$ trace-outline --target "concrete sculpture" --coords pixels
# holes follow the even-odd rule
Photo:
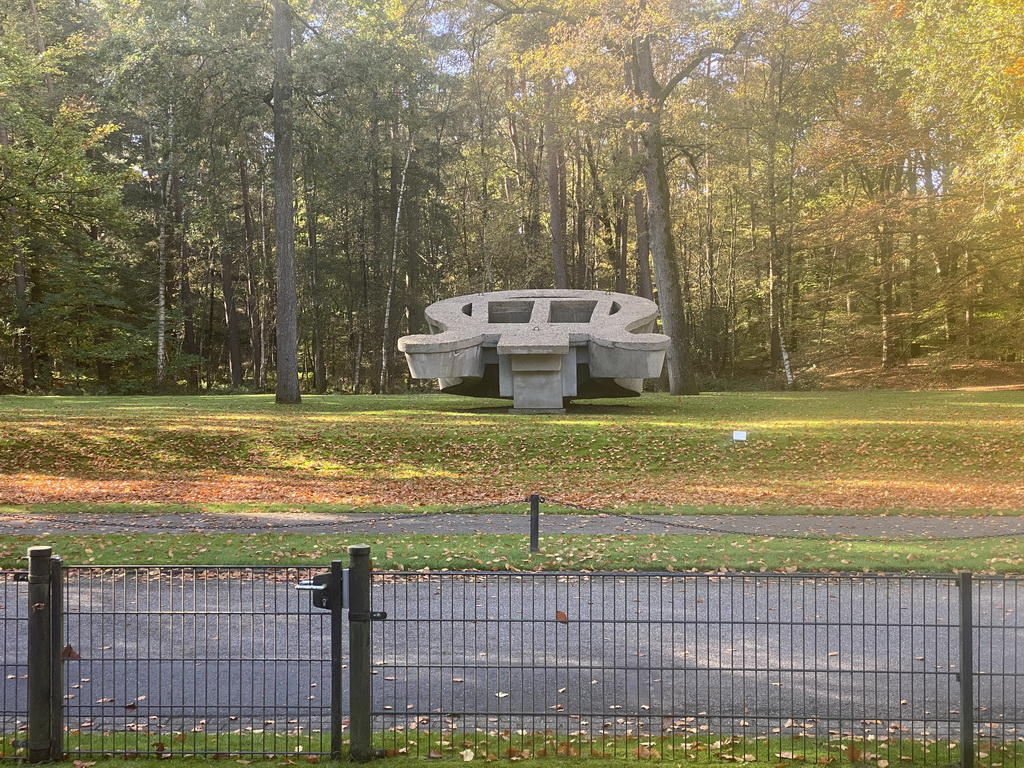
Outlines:
[[[511,398],[514,405],[510,412],[529,413],[563,412],[565,403],[573,399],[639,396],[644,378],[659,377],[670,338],[653,332],[658,310],[654,301],[624,294],[579,290],[526,290],[494,292],[457,297],[434,303],[424,311],[431,334],[405,336],[398,341],[399,350],[405,353],[413,378],[438,378],[441,391],[469,396]]]

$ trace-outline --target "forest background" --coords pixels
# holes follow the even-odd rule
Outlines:
[[[629,292],[657,298],[673,341],[667,386],[676,393],[739,386],[817,386],[824,372],[862,358],[890,370],[917,358],[1013,361],[1024,346],[1024,271],[1020,208],[1024,178],[1024,0],[555,0],[517,4],[504,0],[0,0],[0,391],[121,393],[277,390],[287,401],[303,391],[394,392],[414,387],[394,346],[399,335],[422,331],[423,307],[447,296],[502,289],[569,287]]]

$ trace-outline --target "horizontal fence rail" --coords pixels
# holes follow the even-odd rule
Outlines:
[[[66,569],[67,644],[65,654],[67,753],[252,754],[327,753],[330,711],[330,648],[325,616],[294,590],[297,582],[310,576],[309,568],[279,567],[110,568],[75,567]]]

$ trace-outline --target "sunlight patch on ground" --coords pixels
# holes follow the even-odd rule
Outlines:
[[[808,507],[834,511],[839,510],[862,511],[896,509],[917,509],[933,511],[965,509],[1019,509],[1024,507],[1024,487],[1018,483],[989,480],[973,483],[878,477],[874,478],[821,478],[813,480],[795,478],[717,483],[713,481],[675,483],[666,478],[662,490],[654,492],[648,501],[667,504],[683,502],[698,505],[740,505]]]

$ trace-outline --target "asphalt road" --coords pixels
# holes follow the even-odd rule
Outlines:
[[[606,733],[670,728],[757,733],[783,730],[824,736],[829,730],[940,735],[954,733],[959,716],[959,599],[955,583],[948,578],[644,574],[575,575],[539,574],[376,574],[372,606],[389,617],[374,624],[374,711],[380,728],[496,727]],[[73,650],[65,664],[68,726],[89,731],[205,732],[326,729],[330,684],[328,613],[311,608],[308,594],[294,590],[299,571],[279,569],[260,574],[226,571],[209,574],[157,570],[126,576],[96,570],[75,573],[67,590],[67,641]],[[1017,580],[991,579],[975,584],[976,702],[995,739],[1006,723],[1024,722],[1024,690],[1015,674],[1017,659],[1024,659],[1024,631],[1017,624],[1024,598]],[[7,580],[0,591],[3,731],[23,720],[25,584]]]

